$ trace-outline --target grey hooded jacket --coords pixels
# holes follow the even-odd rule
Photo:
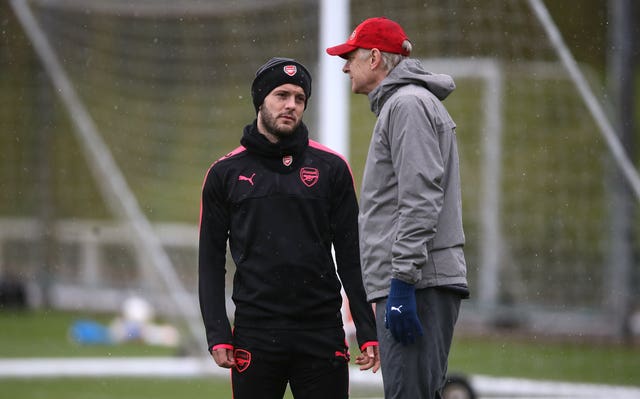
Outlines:
[[[391,277],[416,285],[417,289],[428,287],[451,285],[467,286],[466,267],[463,249],[465,240],[462,223],[459,163],[454,122],[441,102],[456,88],[451,76],[435,74],[425,71],[418,60],[407,58],[400,62],[381,83],[368,95],[372,110],[378,117],[372,136],[362,182],[359,219],[361,258],[365,286],[368,300],[373,301],[388,295]]]

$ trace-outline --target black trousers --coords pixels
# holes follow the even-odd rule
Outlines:
[[[295,399],[348,399],[348,366],[349,356],[343,328],[311,330],[273,330],[235,327],[234,332],[234,353],[237,366],[232,371],[232,386],[234,399],[282,399],[288,382]]]

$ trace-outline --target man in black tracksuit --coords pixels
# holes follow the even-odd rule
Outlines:
[[[348,398],[348,355],[341,314],[341,286],[347,295],[361,353],[355,360],[362,370],[379,368],[375,322],[371,305],[367,303],[361,277],[357,223],[358,210],[352,175],[348,164],[342,157],[308,138],[308,131],[301,119],[311,92],[311,76],[303,65],[291,59],[273,58],[258,70],[251,91],[258,118],[245,127],[240,146],[213,164],[207,173],[202,191],[199,256],[199,298],[210,351],[218,366],[232,368],[232,386],[235,399],[256,398],[282,398],[288,382],[295,398]],[[232,333],[225,306],[225,258],[227,241],[236,266],[232,298],[235,305],[234,328]],[[337,269],[332,257],[333,244]]]

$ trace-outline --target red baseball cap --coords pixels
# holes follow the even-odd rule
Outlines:
[[[349,53],[359,48],[369,49],[376,48],[384,52],[394,53],[409,56],[410,52],[404,49],[402,45],[408,38],[401,26],[397,23],[384,17],[376,17],[367,19],[358,25],[351,34],[345,43],[335,46],[327,48],[326,51],[329,55],[344,57]]]

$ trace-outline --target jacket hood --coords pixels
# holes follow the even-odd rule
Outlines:
[[[444,100],[455,88],[455,84],[451,76],[443,74],[436,74],[426,71],[419,60],[411,58],[406,58],[399,63],[389,74],[368,96],[370,103],[371,109],[377,116],[387,99],[399,88],[406,85],[413,84],[424,87],[436,96],[440,101]]]

